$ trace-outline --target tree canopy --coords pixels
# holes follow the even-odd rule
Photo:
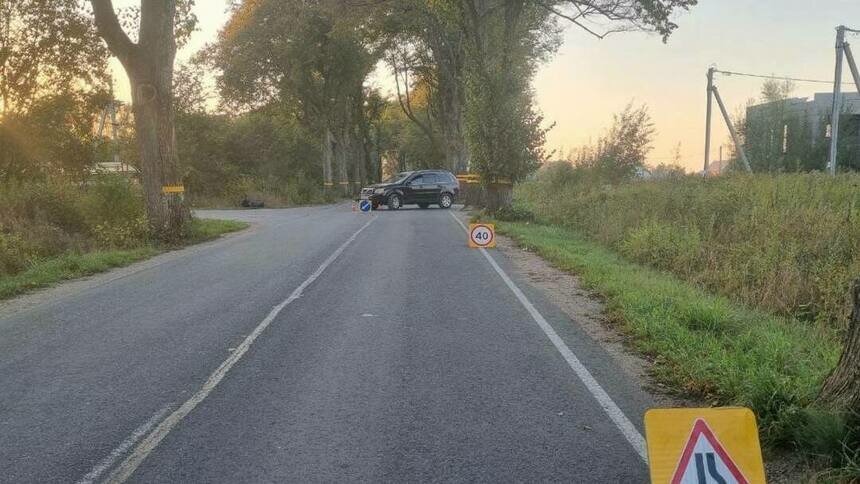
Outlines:
[[[99,39],[85,4],[77,0],[0,0],[0,114],[23,113],[41,96],[73,92],[90,92],[107,89],[109,80],[107,69],[108,51]]]
[[[136,128],[123,133],[132,137],[155,132],[137,153],[122,156],[142,169],[155,211],[159,186],[167,180],[186,181],[207,194],[249,178],[315,185],[345,194],[392,171],[431,167],[480,173],[487,182],[523,179],[553,155],[544,148],[547,131],[552,128],[536,107],[531,83],[537,70],[560,47],[562,30],[569,26],[598,37],[631,30],[651,32],[665,41],[676,28],[676,15],[697,3],[691,0],[233,0],[228,21],[215,40],[185,64],[173,69],[173,58],[195,28],[193,1],[185,0],[115,10],[110,0],[0,0],[0,101],[17,127],[13,133],[7,121],[2,140],[26,133],[50,133],[58,145],[3,159],[6,173],[66,172],[84,174],[104,155],[88,127],[110,100],[106,60],[109,53],[94,26],[129,72],[134,89]],[[390,90],[371,85],[379,77],[391,86]],[[21,113],[33,110],[33,123],[25,124]],[[77,153],[60,164],[55,161],[63,153]],[[157,131],[141,131],[142,119]],[[156,154],[175,153],[175,162]],[[144,105],[157,110],[146,115]],[[170,132],[177,133],[174,148]]]

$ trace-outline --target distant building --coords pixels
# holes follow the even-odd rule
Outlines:
[[[817,93],[811,98],[790,98],[785,100],[749,106],[746,111],[748,122],[754,122],[759,119],[770,116],[774,108],[778,107],[784,109],[783,118],[803,121],[802,125],[806,126],[813,144],[828,140],[830,136],[830,120],[832,111],[833,93]],[[842,93],[842,113],[849,118],[849,121],[860,121],[860,94],[854,93]],[[787,127],[782,134],[784,138],[791,137]],[[850,127],[855,123],[848,123]],[[783,143],[788,141],[783,138]],[[839,134],[842,134],[842,127]]]
[[[133,176],[139,174],[138,170],[129,164],[119,161],[114,161],[110,162],[103,162],[97,163],[93,171],[94,174],[114,174],[128,176]],[[117,155],[114,159],[118,159]]]
[[[833,95],[829,93],[817,93],[811,98],[794,98],[748,106],[745,122],[739,126],[744,142],[744,148],[754,172],[816,171],[826,169],[831,135],[831,124]],[[843,93],[840,107],[839,166],[843,169],[860,170],[860,93]]]

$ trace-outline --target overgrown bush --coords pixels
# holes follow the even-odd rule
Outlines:
[[[0,275],[11,275],[23,271],[35,262],[70,252],[81,252],[96,249],[140,247],[149,238],[143,202],[139,187],[129,180],[117,177],[101,177],[85,184],[59,180],[24,183],[5,183],[0,190]]]
[[[650,261],[653,266],[664,268],[676,267],[680,269],[696,267],[696,259],[700,256],[702,249],[701,236],[697,228],[652,221],[630,230],[626,237],[619,243],[620,253],[629,259]],[[685,274],[691,276],[688,269]]]
[[[20,235],[14,234],[6,234],[0,233],[0,274],[4,274],[17,273],[25,268],[32,251],[26,244]]]
[[[135,221],[145,216],[145,210],[140,189],[137,185],[123,177],[101,177],[97,182],[89,184],[82,191],[78,209],[84,218],[88,227],[94,227],[100,225],[121,225],[131,221]]]
[[[789,316],[818,322],[829,328],[842,329],[850,308],[849,282],[860,274],[860,175],[848,174],[834,178],[820,174],[786,175],[737,175],[705,179],[694,176],[670,180],[636,181],[614,185],[596,182],[578,168],[553,167],[540,173],[536,180],[517,186],[515,200],[540,221],[573,228],[635,260],[676,274],[713,292],[725,295],[733,300]]]

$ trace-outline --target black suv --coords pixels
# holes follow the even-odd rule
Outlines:
[[[382,205],[387,205],[389,209],[396,210],[407,204],[416,204],[421,208],[426,209],[432,204],[436,204],[445,209],[450,208],[459,194],[460,187],[459,182],[453,174],[447,171],[439,170],[422,170],[400,173],[379,184],[372,185],[361,190],[361,198],[370,200],[374,209]]]

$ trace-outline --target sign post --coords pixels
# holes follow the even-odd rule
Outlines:
[[[652,409],[645,414],[645,421],[650,471],[652,484],[701,484],[706,483],[743,484],[764,484],[766,481],[755,416],[748,408],[714,408],[710,409]]]

